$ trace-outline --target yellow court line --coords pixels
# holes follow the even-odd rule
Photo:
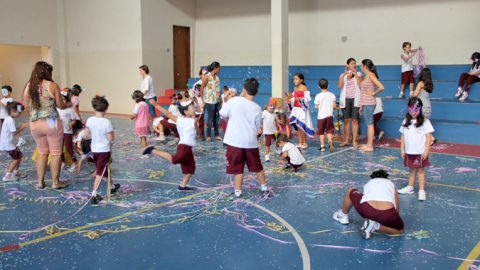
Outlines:
[[[475,247],[474,247],[465,260],[457,269],[458,270],[468,270],[470,265],[472,264],[471,260],[476,260],[480,255],[480,243],[479,241]]]
[[[446,187],[457,189],[461,189],[464,190],[480,192],[480,188],[473,188],[461,186],[452,185],[440,183],[432,182],[428,182],[428,185],[430,185]]]

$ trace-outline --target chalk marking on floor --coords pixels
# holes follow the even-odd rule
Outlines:
[[[466,258],[463,262],[458,268],[457,270],[467,270],[471,269],[468,267],[473,263],[470,261],[474,260],[480,256],[480,243],[479,241],[475,247],[474,247]]]

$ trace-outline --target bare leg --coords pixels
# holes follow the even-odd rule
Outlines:
[[[344,132],[345,130],[344,139],[344,144],[343,142],[342,146],[348,144],[350,139],[351,126],[349,125],[352,123],[352,119],[350,117],[349,119],[345,119],[345,123]]]
[[[425,170],[424,168],[419,168],[417,169],[418,171],[419,189],[421,190],[425,190],[426,175]]]
[[[360,150],[363,152],[371,152],[374,150],[373,147],[374,128],[373,124],[371,124],[367,126],[367,144],[363,146]]]
[[[158,156],[170,162],[171,164],[172,160],[172,155],[166,152],[160,150],[154,149],[151,154],[157,156]]]
[[[257,178],[258,178],[261,185],[267,184],[267,182],[265,176],[264,170],[261,171],[257,173]],[[243,174],[242,176],[242,182],[243,180]]]
[[[50,169],[52,178],[52,188],[62,188],[67,186],[67,185],[62,183],[59,181],[61,165],[61,155],[51,155]]]
[[[415,180],[418,169],[416,168],[410,168],[410,172],[409,177],[408,185],[412,187],[413,189],[415,182]]]
[[[141,138],[141,142],[142,148],[146,148],[148,145],[147,146],[147,141],[146,137],[141,137],[140,140]]]
[[[405,84],[401,84],[400,88],[400,92],[403,93],[404,93]]]
[[[353,205],[353,204],[349,197],[350,192],[354,189],[352,188],[350,188],[345,194],[344,199],[342,205],[342,213],[347,214],[348,214]]]
[[[12,173],[14,170],[18,169],[18,167],[21,161],[21,159],[17,159],[19,160],[13,160],[11,161],[7,170],[8,173]]]
[[[355,148],[358,144],[357,139],[358,138],[359,122],[357,119],[353,119],[351,120],[352,124],[352,143]]]
[[[48,158],[48,154],[38,154],[35,162],[36,166],[37,176],[37,185],[40,187],[44,187],[45,185],[44,179],[47,165]]]
[[[401,234],[404,232],[404,229],[400,230],[385,226],[380,224],[380,227],[378,231],[388,234],[394,235]]]
[[[243,180],[243,174],[236,174],[234,177],[234,189],[236,190],[240,190],[240,191],[242,190]],[[259,178],[260,180],[260,177]]]
[[[183,174],[182,183],[181,181],[180,187],[186,187],[189,181],[192,176],[192,174]]]
[[[410,92],[413,92],[414,90],[414,84],[412,83],[409,84]]]
[[[320,142],[321,146],[324,146],[325,144],[325,135],[323,134],[322,133],[319,137]]]
[[[266,146],[265,150],[265,154],[267,154],[267,156],[270,152],[270,146]]]

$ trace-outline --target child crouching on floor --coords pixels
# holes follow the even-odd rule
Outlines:
[[[281,151],[281,156],[286,162],[284,169],[286,169],[293,168],[295,172],[296,171],[304,164],[305,160],[305,159],[301,152],[294,144],[290,143],[288,138],[286,134],[279,134],[277,140],[282,150]]]

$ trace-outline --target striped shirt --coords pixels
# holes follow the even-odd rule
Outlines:
[[[361,106],[366,105],[376,105],[376,100],[375,96],[369,94],[370,89],[371,90],[375,90],[374,84],[370,78],[371,77],[366,77],[361,83],[360,87],[361,91],[360,96],[360,104]]]

